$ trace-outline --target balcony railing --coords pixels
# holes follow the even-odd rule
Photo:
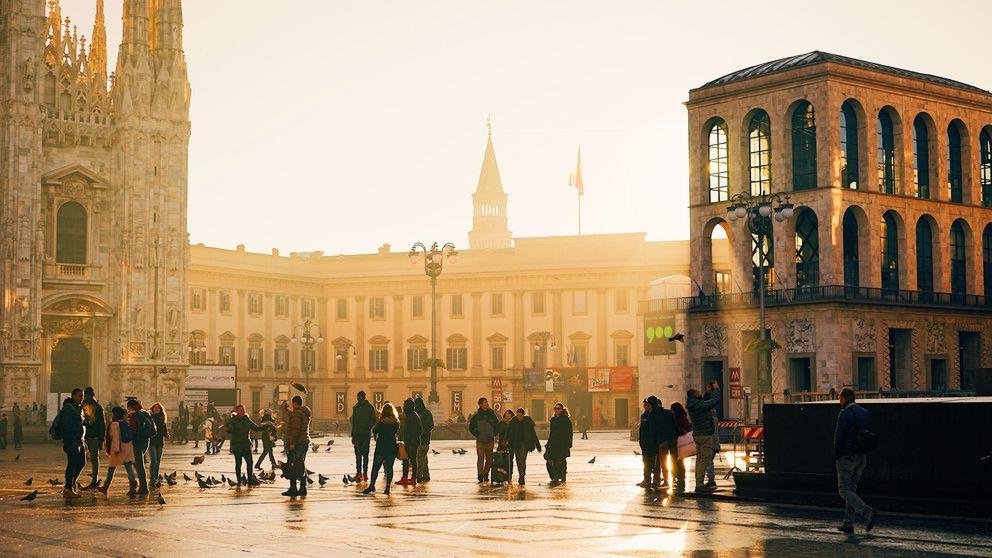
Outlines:
[[[765,296],[765,305],[769,307],[807,303],[825,303],[832,302],[965,309],[992,309],[992,298],[979,295],[944,293],[836,285],[830,285],[773,290],[767,290]],[[757,292],[745,292],[640,301],[638,305],[639,314],[649,314],[669,311],[700,312],[757,307],[760,301]]]
[[[46,262],[44,268],[44,279],[51,281],[88,282],[98,281],[102,279],[102,274],[97,266],[93,266],[81,264],[70,264],[50,262]]]

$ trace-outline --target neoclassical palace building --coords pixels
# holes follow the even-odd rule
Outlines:
[[[186,374],[188,249],[186,213],[189,87],[182,43],[181,0],[124,0],[123,33],[114,73],[108,76],[107,41],[102,0],[96,0],[96,19],[88,40],[62,14],[59,0],[0,0],[0,221],[0,294],[0,407],[44,401],[77,386],[94,385],[104,399],[120,401],[125,394],[176,403]]]
[[[638,367],[644,347],[637,327],[636,301],[645,297],[651,280],[689,274],[689,242],[647,242],[643,233],[513,239],[507,225],[507,203],[490,134],[473,202],[474,216],[467,249],[460,245],[457,262],[446,262],[437,289],[437,354],[446,366],[437,373],[442,416],[469,415],[482,395],[504,408],[524,406],[543,421],[554,400],[566,401],[597,424],[626,426],[639,412]],[[190,298],[191,362],[236,364],[241,401],[252,411],[284,398],[290,383],[307,384],[316,417],[321,423],[346,418],[359,390],[364,390],[375,404],[430,393],[431,309],[431,289],[422,263],[411,264],[407,246],[397,250],[387,244],[374,254],[328,256],[321,253],[261,254],[196,245],[191,247]],[[324,339],[309,349],[292,339],[301,339],[309,319],[312,337]]]
[[[819,51],[753,66],[718,78],[690,92],[688,106],[690,158],[691,276],[698,285],[692,297],[675,301],[647,300],[640,309],[647,315],[675,310],[685,317],[687,332],[685,377],[674,376],[676,383],[700,383],[705,379],[737,380],[736,394],[825,392],[849,385],[861,390],[941,391],[973,389],[974,370],[992,363],[992,92],[952,80]],[[767,242],[752,233],[740,191],[755,197],[780,192],[789,199],[770,200],[769,217],[758,217],[773,232]],[[770,366],[762,367],[762,350],[744,350],[760,335],[759,286],[764,283],[768,336],[782,347],[771,351]],[[730,266],[723,267],[712,259],[712,238],[730,238]],[[730,399],[726,410],[738,408]]]

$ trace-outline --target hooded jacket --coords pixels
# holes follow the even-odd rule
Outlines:
[[[712,392],[710,399],[706,400],[692,397],[687,398],[686,407],[690,417],[693,429],[693,433],[695,437],[702,436],[711,436],[715,434],[716,430],[716,425],[710,410],[715,408],[721,402],[721,393],[719,388],[715,388]]]
[[[536,432],[536,426],[532,417],[528,416],[524,416],[523,420],[519,420],[515,417],[509,421],[507,428],[507,437],[509,441],[509,447],[513,449],[523,448],[529,452],[541,449],[541,445]]]
[[[403,441],[409,451],[413,448],[419,447],[423,431],[423,426],[421,418],[416,411],[412,402],[408,401],[403,404],[402,433]]]
[[[236,415],[231,417],[227,425],[229,429],[230,437],[230,448],[232,451],[250,451],[252,445],[249,436],[249,432],[253,431],[258,432],[265,431],[267,427],[258,425],[246,414],[240,417]]]
[[[376,414],[373,405],[366,399],[357,402],[353,407],[351,419],[351,437],[367,439],[371,436],[371,431],[376,422]]]
[[[97,399],[90,397],[83,400],[82,406],[84,414],[86,429],[86,438],[91,439],[103,439],[106,432],[106,419],[104,409]]]
[[[381,455],[391,455],[395,456],[397,452],[397,439],[399,427],[399,421],[392,417],[387,417],[380,420],[373,426],[371,431],[376,441],[375,453]]]
[[[309,430],[311,420],[312,412],[310,408],[306,406],[302,406],[291,411],[287,420],[285,436],[287,444],[300,445],[307,445],[310,443]]]
[[[493,409],[480,409],[472,415],[469,422],[469,432],[477,439],[479,439],[480,433],[480,422],[484,421],[489,423],[491,427],[488,432],[494,438],[497,433],[500,420]],[[488,443],[493,441],[493,439],[479,441]]]
[[[66,398],[63,403],[60,415],[63,445],[69,447],[75,446],[83,443],[86,431],[81,405],[77,405],[72,398]]]
[[[550,419],[550,427],[549,438],[545,446],[547,459],[562,459],[570,457],[570,450],[573,444],[573,424],[566,410]]]
[[[427,408],[422,398],[417,398],[414,404],[414,408],[417,414],[420,416],[422,424],[421,443],[424,444],[429,444],[431,440],[432,432],[434,428],[434,421],[432,413]]]

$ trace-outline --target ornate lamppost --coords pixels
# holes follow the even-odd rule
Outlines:
[[[541,352],[543,368],[547,368],[548,364],[547,359],[547,351],[557,351],[557,343],[553,335],[547,331],[537,333],[537,335],[542,339],[534,344],[534,349]],[[534,365],[539,364],[535,362]]]
[[[189,341],[188,350],[188,362],[191,364],[204,364],[207,350],[205,340],[204,338],[197,336],[191,336]]]
[[[758,378],[760,382],[766,382],[770,391],[771,378],[770,345],[766,331],[765,302],[765,261],[768,239],[772,237],[773,229],[773,221],[781,223],[791,218],[794,214],[794,205],[789,201],[791,196],[781,193],[763,193],[754,195],[744,191],[731,197],[726,219],[732,223],[739,220],[744,222],[749,232],[757,240],[759,319],[759,363]]]
[[[320,326],[308,319],[302,324],[295,326],[293,332],[293,336],[291,340],[292,344],[300,344],[302,350],[308,352],[313,351],[315,345],[323,343],[324,340]],[[304,384],[308,401],[312,410],[313,401],[310,396],[313,392],[309,384],[309,378],[310,368],[316,366],[316,355],[314,352],[312,362],[306,363],[302,363],[302,351],[301,353],[301,363],[305,377]]]
[[[431,385],[428,403],[437,405],[441,402],[437,390],[437,372],[438,362],[436,350],[436,292],[437,280],[443,270],[444,260],[448,260],[452,265],[457,263],[458,253],[453,244],[449,242],[440,247],[436,241],[429,249],[422,243],[418,242],[413,245],[409,253],[410,262],[415,265],[421,262],[421,251],[423,255],[423,262],[425,274],[430,278],[431,290],[431,358],[430,362],[431,376]]]

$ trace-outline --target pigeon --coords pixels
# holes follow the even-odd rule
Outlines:
[[[319,444],[313,443],[315,444],[312,444],[311,448],[313,452],[317,452],[319,448]]]
[[[308,469],[305,469],[306,475],[311,475],[315,474],[314,472]]]
[[[30,478],[29,478],[25,481],[24,486],[31,486],[33,482],[33,477],[32,477]]]
[[[194,474],[197,479],[200,480],[204,479],[204,476],[197,471],[195,471]]]
[[[633,452],[634,454],[639,456],[640,454],[641,456],[641,453],[635,450],[633,450]]]
[[[188,481],[193,480],[185,473],[184,472],[183,477],[185,482],[190,482]]]
[[[343,475],[342,480],[343,484],[348,485],[350,481],[350,479],[347,475]]]
[[[325,450],[325,453],[329,453],[330,452],[332,448],[331,447],[327,447]]]
[[[227,482],[228,479],[226,478],[224,474],[222,474],[221,478],[221,482]]]
[[[330,446],[334,444],[334,440],[332,439],[327,441],[327,446]]]
[[[38,490],[35,490],[21,498],[20,497],[20,501],[33,501],[37,498],[38,492]]]
[[[175,471],[170,475],[168,476],[175,480],[176,480],[178,472],[176,471]]]
[[[161,506],[162,506],[166,505],[166,501],[160,493],[157,496],[157,503]]]
[[[440,452],[435,449],[432,448],[431,450],[434,455],[440,455]]]
[[[212,485],[208,484],[208,483],[201,479],[197,479],[197,481],[199,488],[203,489],[207,489],[212,488]]]
[[[349,475],[346,475],[349,482],[352,483],[358,483],[359,481],[360,480],[356,477],[353,477]]]
[[[674,342],[676,341],[684,343],[685,341],[685,335],[682,333],[675,333],[673,336],[668,338],[669,343],[670,342]]]
[[[61,480],[57,479],[49,479],[48,482],[51,486],[55,487],[56,486],[62,485],[63,483]]]
[[[596,460],[596,459],[595,455],[591,460],[588,461],[589,464],[594,464]]]
[[[307,394],[307,389],[303,384],[296,382],[292,383],[291,382],[291,386],[298,391],[302,392],[303,394]]]
[[[312,485],[314,482],[314,480],[313,479],[309,477],[305,477],[308,485]]]
[[[191,465],[198,465],[203,463],[205,458],[203,455],[198,455],[193,458]]]
[[[178,484],[176,480],[175,480],[171,477],[166,477],[165,479],[167,484],[170,486],[174,486]]]
[[[329,479],[330,478],[325,476],[321,474],[319,476],[318,474],[318,479],[320,486],[322,486],[326,484]]]
[[[233,488],[234,487],[235,487],[239,484],[235,482],[235,481],[231,479],[227,479],[226,481],[229,486]]]
[[[652,503],[656,503],[660,500],[656,497],[652,499]]]
[[[14,461],[19,461],[20,457],[19,453],[15,458]]]

